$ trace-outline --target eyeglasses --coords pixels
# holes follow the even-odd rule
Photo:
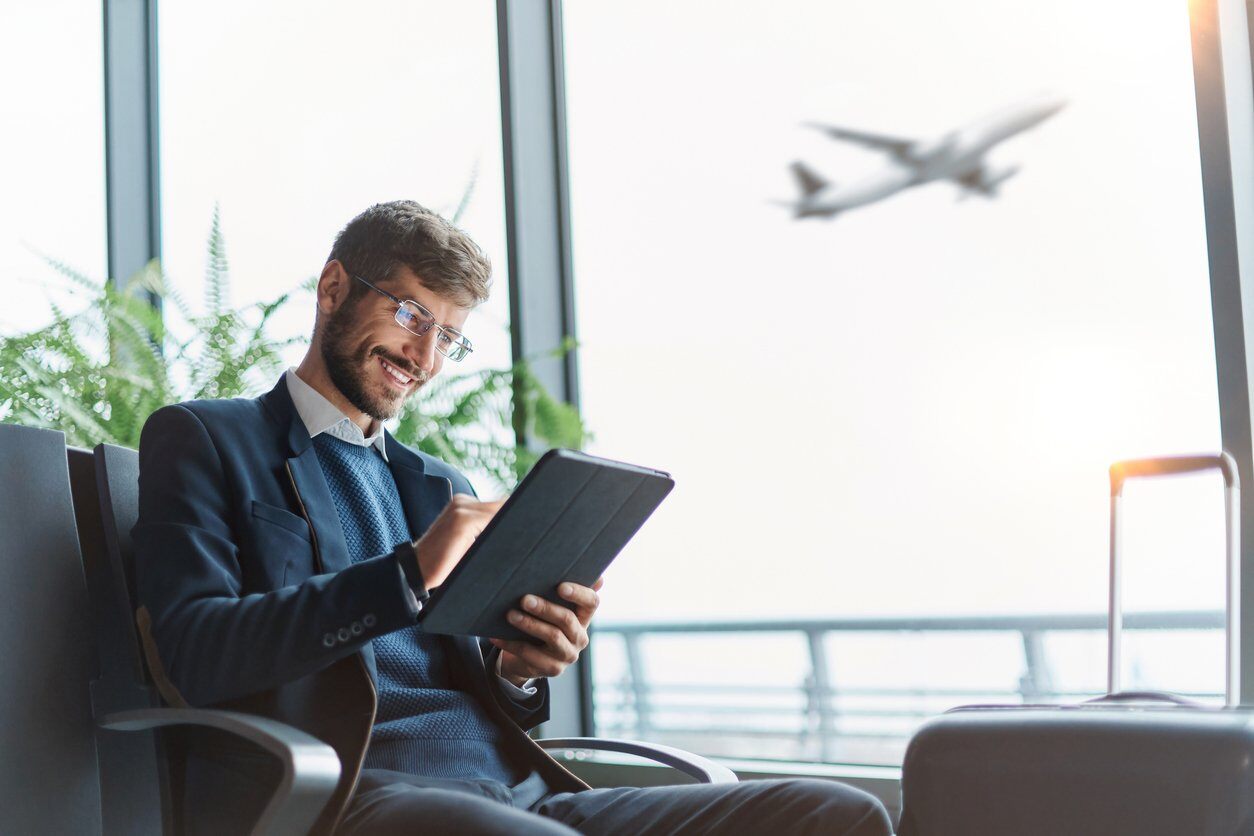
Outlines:
[[[380,288],[363,278],[354,274],[354,278],[394,302],[398,307],[395,317],[396,322],[408,331],[418,336],[423,336],[434,327],[438,330],[436,347],[439,352],[453,361],[460,361],[473,350],[472,344],[465,336],[454,330],[437,324],[434,314],[413,300],[403,300]]]

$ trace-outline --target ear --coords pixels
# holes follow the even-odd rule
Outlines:
[[[350,294],[352,279],[339,261],[333,259],[326,263],[317,283],[316,294],[317,307],[322,315],[331,315],[343,304]]]

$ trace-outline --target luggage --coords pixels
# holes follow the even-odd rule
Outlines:
[[[970,706],[957,708],[927,723],[911,739],[903,762],[900,836],[1089,836],[1211,836],[1254,833],[1254,712],[1239,706],[1239,490],[1235,460],[1226,454],[1125,461],[1111,467],[1111,566],[1108,695],[1087,703],[1063,706]],[[1227,706],[1209,709],[1167,694],[1119,692],[1122,613],[1120,511],[1123,483],[1127,478],[1193,472],[1215,468],[1224,472],[1227,518]]]

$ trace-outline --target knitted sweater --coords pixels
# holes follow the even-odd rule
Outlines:
[[[434,777],[457,778],[488,778],[510,786],[528,772],[506,759],[502,731],[471,695],[457,688],[450,674],[445,643],[440,636],[425,634],[417,624],[372,640],[377,665],[378,710],[363,766]],[[314,438],[314,446],[341,521],[351,561],[356,562],[388,552],[412,537],[391,470],[375,448],[354,445],[322,432]]]

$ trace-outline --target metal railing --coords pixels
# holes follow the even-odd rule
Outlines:
[[[1106,630],[1106,614],[840,619],[683,623],[612,623],[596,625],[593,641],[599,645],[597,659],[607,656],[607,642],[621,642],[621,662],[614,677],[594,676],[597,734],[629,736],[676,745],[710,755],[824,762],[898,763],[911,733],[923,720],[955,705],[973,702],[1029,703],[1073,700],[1095,695],[1099,687],[1064,690],[1057,686],[1045,642],[1052,635],[1089,632],[1099,636]],[[858,687],[841,683],[835,675],[829,637],[860,635],[931,636],[960,633],[987,636],[999,634],[1015,636],[1022,650],[1016,688]],[[665,637],[712,637],[720,635],[790,635],[804,643],[807,671],[797,682],[721,683],[651,680],[646,662],[649,641]],[[1224,623],[1221,611],[1180,611],[1127,614],[1124,629],[1135,631],[1221,631]],[[1219,693],[1196,692],[1184,695],[1209,699]],[[752,659],[746,659],[745,670],[753,670]]]

